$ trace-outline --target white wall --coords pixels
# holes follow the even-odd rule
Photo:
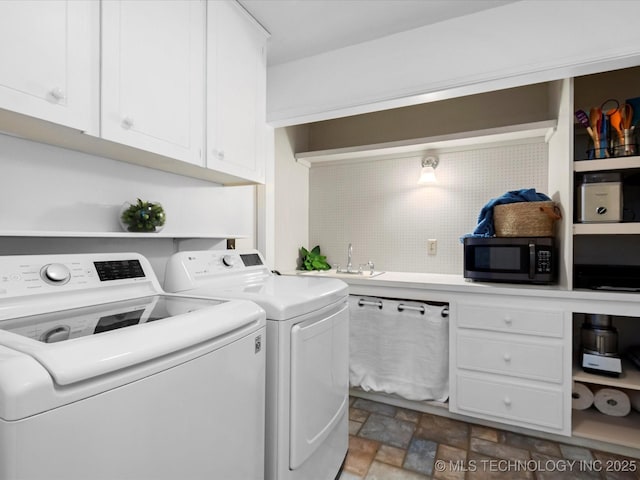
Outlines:
[[[473,150],[439,153],[440,164],[437,169],[438,184],[434,186],[420,186],[416,184],[420,170],[420,157],[406,158],[324,166],[313,166],[310,170],[309,246],[319,245],[331,264],[346,265],[347,245],[353,243],[353,265],[374,261],[377,270],[460,274],[462,270],[462,247],[459,241],[460,236],[473,231],[481,208],[487,201],[508,191],[523,188],[533,188],[547,194],[548,170],[547,144],[541,142],[489,147]],[[438,250],[435,256],[427,255],[427,241],[430,237],[438,240]]]
[[[309,229],[309,169],[295,161],[294,153],[308,149],[308,126],[299,126],[277,129],[275,133],[275,157],[276,161],[275,172],[275,268],[282,271],[291,271],[297,268],[298,249],[302,246],[308,247]]]
[[[522,0],[514,3],[344,48],[271,67],[268,72],[268,121],[275,126],[290,125],[421,103],[475,93],[563,78],[640,64],[640,1],[609,0],[604,11],[597,2],[566,0]],[[615,16],[616,35],[597,35],[598,41],[592,41],[592,32],[609,12],[620,12]]]
[[[253,215],[254,203],[253,187],[221,187],[216,184],[151,169],[0,134],[0,164],[3,172],[0,178],[0,190],[7,201],[0,202],[0,217],[3,223],[1,230],[87,231],[110,232],[121,231],[117,216],[124,201],[134,201],[138,198],[157,201],[163,204],[167,217],[163,233],[192,233],[254,236],[255,227]]]
[[[21,254],[135,251],[149,257],[157,274],[163,275],[165,258],[176,250],[219,248],[226,248],[225,237],[246,236],[240,243],[241,247],[255,247],[255,187],[224,187],[208,182],[0,134],[0,255]],[[135,239],[129,238],[49,238],[52,232],[122,232],[118,219],[122,203],[138,198],[158,201],[164,205],[168,221],[161,234],[219,235],[220,238],[174,240],[170,238]],[[42,232],[43,238],[28,236],[3,236],[7,231],[20,232],[25,231]]]

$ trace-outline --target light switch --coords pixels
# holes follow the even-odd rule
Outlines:
[[[437,251],[437,240],[435,239],[428,239],[427,250],[428,255],[436,255]]]

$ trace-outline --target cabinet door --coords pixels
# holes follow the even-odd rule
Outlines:
[[[105,139],[198,165],[203,165],[202,154],[204,122],[204,37],[205,5],[202,1],[186,1],[104,0],[102,4],[102,111],[101,136]]]
[[[236,2],[222,1],[210,1],[208,5],[207,68],[207,167],[254,181],[264,183],[265,166],[266,110],[266,34]]]
[[[37,2],[18,0],[2,0],[0,4],[0,108],[16,112],[95,134],[98,130],[99,20],[99,3],[94,1],[72,0],[53,0]]]

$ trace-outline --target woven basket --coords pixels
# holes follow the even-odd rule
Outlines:
[[[521,202],[499,205],[494,206],[494,226],[497,237],[549,237],[554,235],[553,223],[561,218],[560,210],[553,201],[541,201],[539,202]]]

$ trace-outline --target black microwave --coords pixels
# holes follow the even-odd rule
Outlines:
[[[466,237],[464,241],[464,278],[478,281],[550,284],[557,282],[558,258],[553,237]]]

